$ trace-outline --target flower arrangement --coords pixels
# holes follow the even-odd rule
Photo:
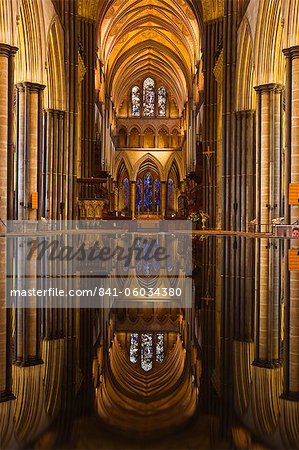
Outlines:
[[[201,220],[202,224],[202,229],[205,230],[207,221],[209,219],[209,215],[203,211],[202,210],[197,213],[193,212],[188,216],[188,220],[192,220],[191,221],[196,223]]]
[[[200,213],[197,213],[193,212],[188,216],[188,220],[191,220],[193,222],[197,222],[201,220],[201,216]]]

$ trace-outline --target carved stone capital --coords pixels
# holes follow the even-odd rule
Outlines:
[[[288,58],[295,59],[299,58],[299,46],[295,46],[285,49],[283,49],[283,54]]]
[[[38,83],[26,82],[23,82],[19,83],[15,86],[19,89],[17,90],[23,91],[27,89],[28,91],[37,93],[42,91],[44,90],[46,86]]]
[[[15,55],[15,54],[18,50],[18,48],[7,44],[1,43],[0,44],[0,56],[4,56],[9,57]]]

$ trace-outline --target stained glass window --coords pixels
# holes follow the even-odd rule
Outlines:
[[[158,90],[158,116],[163,117],[167,116],[166,115],[166,111],[167,95],[166,89],[164,87],[160,87]]]
[[[161,363],[162,362],[164,361],[164,334],[162,333],[158,333],[156,336],[156,361]]]
[[[138,333],[132,333],[130,336],[130,362],[134,364],[137,363],[138,359]]]
[[[130,190],[129,181],[126,177],[123,182],[124,196],[124,208],[127,212],[129,210],[130,202]]]
[[[160,209],[161,197],[161,187],[160,182],[161,181],[157,180],[155,182],[155,208],[158,213]]]
[[[141,212],[142,206],[143,188],[143,184],[141,179],[139,178],[136,182],[136,210],[139,212]]]
[[[147,211],[152,211],[153,209],[153,179],[151,174],[146,174],[144,178],[144,210]]]
[[[144,80],[143,89],[143,115],[147,117],[150,117],[155,115],[155,83],[153,79],[152,78],[148,78]]]
[[[141,97],[140,93],[140,89],[138,86],[134,86],[132,89],[132,116],[136,117],[140,116]]]
[[[146,372],[152,369],[153,365],[153,336],[151,333],[141,334],[141,368]]]

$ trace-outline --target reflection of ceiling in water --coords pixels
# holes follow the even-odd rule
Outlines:
[[[191,353],[186,347],[182,334],[178,331],[184,327],[184,323],[178,315],[178,311],[165,315],[165,311],[156,311],[155,315],[149,310],[144,310],[144,315],[139,310],[139,316],[135,323],[130,321],[129,314],[120,321],[116,320],[115,329],[122,329],[113,333],[112,344],[106,358],[104,357],[101,379],[96,391],[97,403],[97,410],[100,418],[110,427],[118,432],[134,432],[134,436],[153,436],[155,432],[170,431],[185,424],[193,415],[196,410],[200,372],[200,364],[194,352],[195,361],[191,362]],[[131,330],[124,330],[127,326]],[[163,329],[169,330],[163,333]]]

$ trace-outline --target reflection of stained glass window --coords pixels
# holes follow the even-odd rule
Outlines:
[[[142,334],[141,337],[141,368],[146,372],[152,369],[153,365],[153,338],[152,334],[148,333],[146,334]]]
[[[144,178],[144,210],[147,211],[152,211],[153,207],[153,179],[151,174],[146,174]]]
[[[168,208],[169,210],[173,210],[174,196],[174,183],[172,179],[169,179],[168,182]]]
[[[143,89],[143,115],[147,117],[156,115],[155,114],[155,83],[153,79],[152,78],[148,78],[144,80]]]
[[[159,332],[154,335],[151,333],[145,333],[141,334],[140,338],[141,342],[141,355],[140,364],[142,369],[147,372],[153,368],[154,361],[160,363],[164,362],[165,356],[165,342],[164,333]],[[130,362],[134,364],[138,363],[139,357],[139,333],[130,333]]]
[[[164,87],[160,87],[158,90],[158,116],[163,117],[167,116],[166,115],[166,110],[167,94],[166,90]]]
[[[132,89],[132,116],[140,116],[140,110],[141,102],[140,93],[140,89],[138,86],[134,86]]]
[[[129,180],[127,178],[123,180],[124,197],[124,208],[126,211],[129,210],[130,194]]]
[[[138,179],[136,183],[136,207],[137,211],[141,212],[142,202],[142,183],[141,179]]]
[[[156,336],[156,361],[161,363],[162,362],[164,361],[164,334],[162,333],[158,333]]]
[[[161,191],[160,182],[161,181],[157,180],[155,182],[155,207],[156,211],[159,211],[160,209],[161,195]]]
[[[136,333],[132,333],[130,337],[130,362],[134,364],[137,363],[138,357],[138,334]]]

